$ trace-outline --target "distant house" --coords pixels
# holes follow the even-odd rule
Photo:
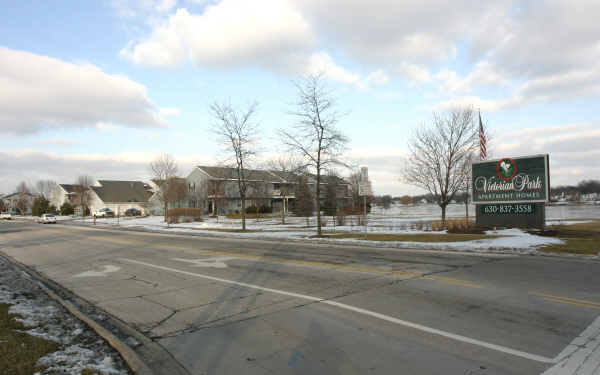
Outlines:
[[[150,185],[140,181],[129,181],[99,180],[97,184],[90,187],[89,193],[88,206],[91,213],[102,208],[109,208],[117,214],[123,214],[129,208],[136,208],[144,213],[147,213],[148,200],[152,195],[152,189]],[[58,208],[66,202],[75,207],[80,206],[80,193],[81,189],[78,185],[70,184],[58,184],[52,192],[50,202]]]
[[[66,202],[73,206],[79,205],[78,194],[78,185],[70,184],[56,184],[50,193],[49,202],[53,205],[58,209]]]
[[[215,208],[221,214],[241,212],[241,201],[237,181],[237,169],[233,168],[209,166],[196,166],[187,178],[189,197],[185,202],[187,207],[203,207],[210,213],[215,213]],[[265,206],[272,207],[274,212],[292,211],[295,204],[295,192],[300,176],[294,173],[266,170],[253,170],[246,170],[246,181],[248,186],[246,207],[255,206]],[[337,184],[338,207],[343,207],[351,203],[350,184],[344,180],[340,178]],[[314,195],[315,189],[315,176],[308,175],[308,184]],[[321,185],[321,200],[325,198],[326,191],[325,187],[327,179],[324,175]],[[200,200],[202,196],[206,202],[205,207]]]
[[[18,192],[6,195],[0,198],[4,204],[11,212],[20,214],[25,215],[30,215],[32,212],[32,208],[34,200],[38,197],[38,195],[25,192],[26,193],[22,193]],[[25,203],[25,212],[18,212],[19,200],[23,200]]]
[[[164,181],[154,179],[148,182],[150,197],[148,200],[147,210],[150,215],[164,215],[164,204],[160,198],[160,194]],[[197,207],[196,199],[188,195],[183,199],[176,202],[171,202],[168,204],[168,208],[180,208]],[[184,185],[188,184],[186,178],[174,177],[176,181]]]
[[[123,214],[128,208],[135,208],[139,210],[144,214],[147,213],[148,200],[153,195],[149,184],[139,181],[128,181],[98,180],[99,186],[91,186],[92,193],[89,208],[93,212],[105,207],[110,209],[117,214]]]

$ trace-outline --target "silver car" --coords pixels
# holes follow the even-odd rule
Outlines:
[[[51,214],[42,214],[38,220],[38,222],[43,224],[50,223],[56,223],[56,219],[55,215]]]

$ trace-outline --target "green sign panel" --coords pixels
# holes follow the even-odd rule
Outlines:
[[[542,155],[512,158],[505,158],[487,161],[474,162],[472,166],[472,187],[474,203],[492,203],[547,202],[549,198],[549,180],[548,155]]]
[[[533,203],[524,203],[520,204],[516,203],[508,203],[506,204],[487,204],[477,205],[479,211],[481,215],[525,215],[534,214],[536,211],[536,205]]]

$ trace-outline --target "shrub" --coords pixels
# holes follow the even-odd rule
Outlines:
[[[448,233],[474,234],[480,234],[484,233],[483,229],[479,227],[472,221],[464,219],[456,219],[454,220],[447,220],[446,225]]]
[[[168,218],[168,224],[175,224],[181,222],[196,222],[203,221],[203,209],[199,208],[173,208],[168,210],[167,214]]]
[[[253,205],[246,208],[246,213],[249,214],[256,214],[258,210],[259,209],[255,206]]]
[[[263,205],[258,209],[258,213],[267,214],[269,214],[273,212],[273,207],[264,205]]]
[[[446,219],[445,228],[441,221],[434,221],[430,223],[432,231],[441,231],[446,229],[447,233],[464,234],[480,234],[484,233],[483,229],[477,226],[474,221],[464,219],[463,217],[459,219]]]
[[[75,214],[74,213],[74,209],[72,205],[67,202],[65,202],[61,205],[60,210],[60,214],[64,216],[71,215]]]

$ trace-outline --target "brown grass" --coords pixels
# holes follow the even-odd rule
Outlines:
[[[31,336],[25,333],[15,331],[27,329],[20,323],[15,320],[18,315],[8,313],[10,305],[4,304],[0,304],[0,367],[2,374],[19,375],[30,375],[34,373],[43,371],[42,367],[36,366],[36,362],[42,357],[60,349],[60,345],[54,342],[37,337]]]
[[[445,228],[441,220],[435,221],[430,222],[430,227],[432,231],[441,231],[446,229],[448,233],[471,234],[483,234],[484,232],[483,228],[477,227],[474,220],[468,220],[465,218],[457,218],[453,219],[446,219]]]
[[[550,245],[540,248],[541,251],[556,253],[569,253],[591,255],[597,255],[600,251],[600,220],[594,220],[587,223],[579,223],[571,225],[558,225],[548,226],[544,232],[534,233],[539,235],[555,237],[562,239],[566,243],[557,245]]]
[[[500,236],[480,234],[386,234],[368,233],[366,239],[370,241],[387,241],[410,242],[423,242],[427,243],[446,242],[457,242],[470,241],[484,239],[491,239],[500,237]],[[323,236],[324,238],[341,239],[354,239],[365,240],[365,234],[361,233],[339,233],[329,234],[329,233]]]

